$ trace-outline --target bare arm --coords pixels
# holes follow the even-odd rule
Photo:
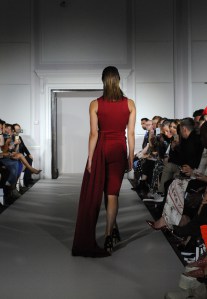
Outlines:
[[[133,165],[134,152],[135,144],[135,131],[136,113],[136,108],[134,103],[132,100],[128,100],[128,105],[130,113],[129,119],[127,127],[128,149],[129,148],[128,166],[128,170],[131,170]]]
[[[0,136],[0,146],[3,146],[4,144],[4,138],[2,134]]]
[[[94,152],[98,138],[98,118],[97,116],[98,104],[97,100],[95,100],[90,103],[89,113],[90,115],[90,132],[89,136],[88,155],[88,161],[87,168],[90,174],[91,172],[92,160]]]

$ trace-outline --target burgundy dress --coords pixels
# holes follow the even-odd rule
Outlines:
[[[87,256],[94,257],[105,256],[108,254],[103,249],[99,248],[96,242],[96,226],[101,204],[103,192],[104,191],[106,195],[119,195],[124,173],[127,167],[127,151],[125,131],[129,118],[128,98],[124,98],[121,100],[116,102],[112,102],[105,100],[102,97],[98,99],[98,122],[99,134],[97,144],[93,156],[91,173],[89,173],[86,166],[83,179],[80,196],[76,227],[72,250],[72,254],[76,256]]]

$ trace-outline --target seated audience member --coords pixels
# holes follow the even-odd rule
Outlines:
[[[203,111],[203,113],[202,114],[206,122],[207,120],[207,106]]]
[[[148,118],[142,118],[141,121],[141,125],[143,130],[146,130],[146,133],[145,133],[142,145],[142,149],[147,145],[148,141],[148,136],[149,138],[148,133],[148,131],[146,125],[149,120]]]
[[[20,167],[19,162],[11,159],[10,158],[11,155],[9,151],[4,151],[5,144],[6,140],[10,137],[8,133],[9,129],[6,126],[4,121],[3,124],[1,122],[2,133],[3,131],[4,144],[1,148],[0,161],[3,166],[5,166],[8,171],[6,178],[6,179],[3,186],[4,196],[6,203],[10,203],[10,200],[16,199],[16,198],[20,197],[20,195],[16,189],[16,185],[17,181],[20,171]]]
[[[146,118],[142,118],[141,121],[141,125],[143,130],[146,130],[146,122],[150,119]]]
[[[178,152],[177,148],[179,144],[179,121],[177,120],[169,120],[165,119],[161,124],[162,134],[163,137],[160,139],[164,142],[162,147],[160,143],[159,149],[159,153],[160,161],[158,161],[160,165],[161,166],[158,165],[159,169],[158,173],[156,167],[154,168],[152,182],[150,187],[150,191],[147,195],[148,198],[144,199],[144,201],[150,201],[154,198],[155,199],[159,202],[163,201],[163,193],[158,191],[158,190],[160,183],[160,178],[162,175],[163,170],[165,166],[168,162],[171,162],[178,163]]]
[[[1,148],[2,152],[1,157],[1,164],[2,164],[9,170],[9,174],[4,187],[4,195],[6,203],[10,204],[13,200],[21,196],[19,192],[16,190],[16,186],[17,180],[22,172],[23,166],[24,165],[28,168],[29,168],[31,172],[37,174],[42,170],[38,170],[30,166],[26,159],[25,158],[21,153],[15,152],[16,147],[18,146],[19,142],[18,140],[15,140],[14,132],[13,128],[11,124],[5,124],[3,128],[4,144]]]
[[[163,160],[168,147],[172,139],[172,135],[170,132],[169,127],[170,121],[165,119],[161,125],[161,134],[155,135],[153,130],[150,131],[149,147],[148,154],[143,164],[142,172],[143,172],[140,183],[143,187],[144,190],[147,190],[149,186],[150,188],[149,197],[153,191],[156,184],[159,176],[162,171],[163,167]],[[140,195],[142,197],[146,195],[145,192],[141,192]]]
[[[173,140],[173,136],[171,131],[170,128],[171,121],[169,120],[164,120],[161,125],[161,134],[156,135],[156,144],[158,155],[158,157],[156,161],[155,166],[153,170],[153,174],[152,179],[150,185],[150,192],[146,196],[150,198],[153,197],[159,185],[159,180],[161,175],[163,171],[164,164],[166,163],[166,159],[168,159],[169,152],[169,148]],[[143,201],[148,201],[148,199],[144,199]]]
[[[204,123],[200,130],[201,137],[193,133],[194,131],[194,120],[188,118],[181,121],[181,134],[184,139],[181,142],[181,155],[182,171],[185,176],[180,178],[175,179],[169,187],[166,200],[161,218],[155,222],[148,221],[148,223],[152,228],[156,229],[161,229],[166,226],[172,228],[172,225],[185,225],[188,220],[189,222],[189,217],[183,216],[184,206],[185,200],[184,200],[186,188],[187,188],[192,174],[196,175],[197,180],[203,180],[203,174],[205,174],[207,170],[207,150],[206,152],[207,144],[207,123]],[[201,187],[206,184],[195,183],[195,180],[193,180],[193,186]],[[203,150],[203,146],[206,148]],[[201,150],[203,151],[201,156]]]
[[[142,165],[145,159],[145,158],[149,156],[149,150],[150,140],[153,133],[154,136],[154,132],[152,124],[152,120],[148,120],[145,125],[147,131],[144,138],[144,143],[143,141],[144,148],[139,152],[135,154],[134,161],[134,166],[135,174],[137,171],[138,175],[137,177],[136,175],[136,180],[138,180],[142,174]],[[133,188],[131,189],[137,191],[137,187]],[[139,181],[135,182],[138,183],[138,182]]]
[[[199,129],[205,121],[206,121],[204,115],[202,115],[199,120]]]
[[[193,117],[195,124],[195,128],[197,132],[199,132],[200,122],[200,118],[203,116],[204,119],[203,113],[204,109],[200,109],[195,111],[194,110]]]
[[[193,117],[195,124],[196,126],[198,121],[199,122],[200,117],[204,114],[203,113],[204,109],[197,109],[199,110],[195,110],[193,113]]]
[[[29,169],[31,173],[38,174],[42,171],[34,168],[31,166],[30,165],[26,159],[23,154],[18,152],[19,144],[22,143],[18,140],[15,140],[15,136],[13,126],[10,124],[6,124],[5,127],[5,143],[2,149],[4,153],[8,153],[10,158],[13,160],[20,160],[23,164],[25,167]]]
[[[201,143],[200,136],[196,133],[194,122],[192,118],[186,118],[181,121],[179,128],[180,128],[180,136],[181,134],[180,143],[173,149],[173,143],[172,148],[171,157],[173,160],[169,158],[168,162],[164,167],[159,188],[158,187],[158,192],[162,194],[159,195],[163,198],[163,194],[166,192],[164,187],[168,180],[172,179],[177,176],[180,171],[180,167],[184,165],[189,165],[193,169],[198,167],[201,158],[203,147]],[[156,194],[156,200],[160,200]]]
[[[25,156],[25,158],[29,164],[31,166],[32,166],[33,158],[29,151],[25,145],[23,140],[21,136],[18,135],[21,133],[21,129],[20,125],[16,123],[17,124],[13,124],[14,131],[15,135],[15,139],[18,140],[19,138],[18,151],[16,146],[16,151],[17,151]],[[33,181],[31,177],[31,171],[27,168],[25,168],[24,175],[24,185],[27,187]]]
[[[178,119],[172,119],[169,127],[170,129],[170,131],[173,136],[173,137],[177,138],[178,137],[177,135],[179,134],[179,130],[180,120]]]
[[[160,123],[162,119],[162,117],[160,116],[155,116],[152,118],[152,122],[153,128],[156,132],[156,128],[158,128],[158,126]]]
[[[146,128],[146,132],[144,138],[142,146],[143,147],[141,151],[140,151],[134,155],[133,167],[135,175],[135,181],[136,179],[135,185],[136,186],[131,189],[135,191],[137,190],[137,186],[138,182],[139,179],[142,174],[142,164],[146,154],[148,150],[149,144],[149,132],[154,129],[152,127],[152,122],[151,120],[147,120],[145,123],[144,127]]]

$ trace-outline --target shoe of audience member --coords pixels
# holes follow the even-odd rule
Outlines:
[[[186,272],[186,273],[183,274],[188,277],[199,278],[205,278],[207,275],[207,267],[205,268],[198,268],[194,270]]]
[[[137,183],[132,185],[134,186],[131,188],[131,190],[136,191],[137,191],[137,192],[142,190],[143,188],[144,186],[145,188],[145,181],[139,180],[135,182]]]
[[[183,289],[173,292],[168,292],[165,296],[164,298],[167,299],[187,299],[185,298],[206,299],[207,297],[207,293],[206,288],[204,283],[199,283],[198,281],[198,285],[194,287],[185,289]]]
[[[154,197],[153,198],[149,198],[143,199],[143,202],[155,202],[156,203],[163,202],[164,198],[164,195],[161,193],[154,193],[153,195]]]
[[[205,255],[205,257],[198,259],[196,262],[190,263],[186,266],[189,268],[194,268],[192,267],[202,268],[207,267],[207,258]]]
[[[152,198],[154,198],[154,194],[156,194],[151,191],[147,193],[147,197],[150,198],[154,199]]]

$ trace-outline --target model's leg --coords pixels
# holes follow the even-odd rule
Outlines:
[[[115,195],[108,195],[106,214],[106,236],[111,235],[112,233],[113,228],[116,224],[116,218],[118,211],[118,197]]]
[[[126,167],[127,161],[126,148],[126,144],[121,142],[113,141],[109,140],[105,145],[106,168],[105,179],[105,189],[107,196],[107,201],[105,201],[107,209],[106,210],[106,229],[105,236],[106,234],[105,245],[105,249],[108,251],[112,251],[113,245],[113,239],[112,234],[114,226],[116,226],[116,218],[118,211],[118,197]]]
[[[116,222],[116,218],[118,211],[118,196],[114,195],[108,195],[107,201],[106,220],[106,225],[105,242],[104,247],[107,251],[111,252],[113,248],[113,244],[112,231],[114,226]]]
[[[111,236],[112,234],[113,245],[114,245],[121,241],[121,239],[118,226],[116,219],[115,220],[112,231]],[[107,210],[108,196],[104,193],[104,198],[105,208],[107,212]],[[108,234],[108,228],[106,224],[105,238]],[[107,224],[107,221],[106,222]]]

